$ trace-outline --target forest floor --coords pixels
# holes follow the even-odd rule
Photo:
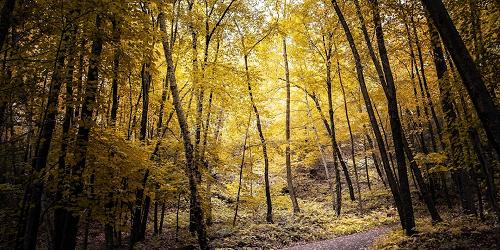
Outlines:
[[[400,228],[396,227],[391,231],[380,237],[376,240],[372,247],[374,249],[470,249],[500,249],[500,225],[491,223],[494,219],[492,214],[486,214],[487,219],[483,221],[474,216],[467,216],[457,210],[440,213],[444,221],[433,225],[432,225],[429,219],[422,216],[416,220],[417,233],[411,237],[405,236]]]
[[[379,184],[370,191],[367,187],[362,190],[363,210],[359,210],[358,202],[350,201],[346,191],[343,200],[341,217],[337,217],[332,208],[331,194],[327,185],[320,173],[298,173],[297,174],[297,191],[301,211],[293,215],[288,194],[280,186],[273,189],[273,206],[274,224],[265,223],[265,203],[262,202],[263,192],[254,192],[255,200],[248,196],[244,197],[236,224],[232,226],[235,202],[213,197],[213,224],[207,229],[211,248],[218,249],[288,249],[292,250],[313,249],[497,249],[500,245],[500,231],[498,226],[481,222],[478,218],[461,214],[458,206],[451,210],[443,206],[439,206],[444,222],[433,225],[422,202],[415,202],[415,213],[418,233],[411,237],[405,237],[399,226],[397,212],[393,207],[390,193]],[[197,244],[196,237],[188,233],[188,200],[181,202],[178,231],[176,234],[176,217],[175,204],[171,204],[164,221],[164,232],[159,236],[151,236],[152,228],[148,229],[146,240],[137,244],[135,249],[196,249]],[[90,233],[89,249],[102,249],[104,242],[102,228],[94,228]],[[125,234],[120,249],[126,249],[128,241]]]

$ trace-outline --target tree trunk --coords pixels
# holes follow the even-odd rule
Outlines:
[[[68,49],[68,53],[69,57],[66,74],[66,98],[65,102],[66,108],[62,128],[62,137],[60,153],[58,161],[59,173],[58,186],[56,196],[56,202],[60,202],[63,198],[63,193],[65,179],[70,175],[66,163],[66,157],[71,136],[69,132],[72,124],[74,113],[73,86],[73,75],[75,58],[73,54],[75,50],[73,46]],[[64,223],[65,217],[65,210],[61,207],[57,207],[54,212],[54,225],[61,225]],[[63,233],[63,227],[56,226],[54,234],[54,248],[59,249],[61,242]],[[76,25],[71,25],[71,31],[73,40],[76,38]],[[72,45],[74,45],[75,41],[70,41]]]
[[[159,200],[155,199],[154,204],[154,220],[153,235],[158,235],[158,207],[159,203],[158,205],[158,201]]]
[[[141,73],[142,85],[142,104],[143,102],[142,109],[141,117],[140,130],[140,135],[139,139],[144,142],[146,138],[147,126],[148,119],[149,99],[149,91],[151,82],[150,63],[149,61],[142,65]]]
[[[373,11],[373,19],[379,52],[380,58],[386,81],[386,91],[385,91],[388,102],[388,110],[390,119],[391,129],[395,151],[398,170],[399,182],[399,188],[405,222],[404,223],[406,235],[412,235],[414,232],[415,223],[409,187],[408,177],[404,151],[402,126],[399,117],[396,91],[387,53],[381,24],[379,8],[377,0],[371,0]]]
[[[166,31],[165,15],[162,11],[158,18],[158,20],[162,34],[162,43],[165,54],[169,74],[168,77],[174,105],[176,111],[183,140],[186,160],[190,191],[192,198],[196,224],[196,229],[198,236],[198,242],[201,249],[209,249],[204,217],[203,210],[201,209],[200,196],[198,189],[198,181],[197,177],[199,171],[195,162],[188,124],[181,103],[176,81],[171,49],[169,45],[168,37]]]
[[[442,220],[435,206],[434,200],[433,200],[431,195],[428,190],[419,168],[417,165],[410,147],[406,138],[403,138],[404,148],[407,157],[421,194],[423,195],[424,201],[429,212],[431,216],[433,222],[438,222],[442,221]]]
[[[436,139],[435,138],[431,120],[429,119],[428,110],[429,107],[432,118],[432,121],[434,121],[439,140],[441,143],[442,139],[440,134],[441,132],[441,127],[435,111],[433,102],[429,91],[427,79],[425,72],[424,62],[420,43],[417,30],[413,16],[414,15],[409,15],[412,23],[415,41],[418,56],[419,60],[420,70],[422,76],[422,80],[423,86],[421,84],[420,87],[421,93],[424,106],[423,105],[425,115],[427,120],[428,124],[429,135],[431,136],[431,143],[433,151],[437,151]]]
[[[404,224],[405,220],[404,220],[401,200],[398,187],[394,178],[393,172],[390,167],[388,156],[379,128],[365,82],[364,77],[363,68],[360,56],[357,50],[353,37],[346,21],[338,5],[336,0],[332,0],[333,6],[341,24],[349,44],[353,56],[355,60],[355,64],[357,77],[369,117],[377,142],[382,160],[383,165],[386,175],[400,218],[403,228],[405,228]]]
[[[488,200],[492,209],[496,216],[498,221],[500,222],[500,210],[498,206],[496,198],[497,194],[496,188],[494,180],[494,174],[492,173],[487,165],[486,159],[483,156],[480,140],[479,136],[476,130],[472,129],[469,129],[468,132],[470,138],[472,142],[473,148],[476,154],[481,167],[481,171],[483,175],[487,185],[486,184],[487,190]],[[481,195],[478,195],[478,199],[481,199]],[[480,190],[477,191],[480,193]],[[479,189],[479,184],[478,187]]]
[[[324,168],[327,181],[331,192],[332,198],[332,206],[334,211],[336,211],[335,195],[335,191],[333,185],[333,181],[330,175],[330,172],[328,168],[326,159],[324,151],[322,146],[319,141],[319,137],[318,132],[315,125],[314,124],[314,120],[312,116],[311,111],[308,100],[308,97],[307,92],[305,96],[308,115],[308,116],[312,123],[312,128],[315,136],[315,140],[317,143],[318,148],[322,162]]]
[[[257,127],[262,146],[263,153],[264,159],[264,169],[265,187],[265,191],[267,208],[266,219],[267,223],[273,223],[272,204],[270,191],[269,170],[269,161],[267,151],[267,144],[263,132],[259,112],[255,103],[251,86],[250,79],[250,75],[248,67],[248,55],[244,55],[245,70],[246,74],[246,78],[248,89],[248,91],[253,109],[256,117]]]
[[[233,220],[232,222],[232,226],[235,227],[236,222],[237,218],[239,205],[240,201],[240,196],[242,180],[243,175],[243,171],[245,160],[245,156],[247,145],[246,147],[249,132],[251,117],[251,110],[250,113],[245,134],[243,146],[242,157],[240,165],[239,177],[239,181],[237,195],[235,209]]]
[[[487,89],[479,71],[473,61],[464,43],[452,21],[442,1],[440,0],[420,0],[428,12],[440,35],[446,48],[450,53],[454,63],[455,64],[472,101],[484,128],[488,139],[498,155],[500,155],[500,113],[495,105],[494,101],[490,95]]]
[[[167,100],[169,96],[167,96],[168,83],[168,79],[166,77],[162,85],[162,93],[161,97],[160,106],[158,117],[157,129],[158,137],[160,137],[159,134],[160,134],[163,127],[163,118],[165,110],[165,103]]]
[[[112,17],[112,37],[115,49],[113,59],[113,67],[112,90],[112,96],[111,119],[111,123],[112,127],[116,127],[116,121],[119,104],[118,84],[119,72],[119,66],[121,50],[121,23],[116,17]]]
[[[359,182],[359,178],[357,170],[356,162],[355,157],[355,153],[354,138],[352,132],[351,125],[349,117],[347,103],[344,86],[342,82],[340,66],[338,59],[337,60],[338,75],[341,88],[344,102],[344,107],[345,111],[346,119],[348,126],[350,138],[351,146],[351,154],[355,176],[356,185],[358,196],[358,200],[359,210],[360,214],[362,211],[362,207],[361,192]]]
[[[300,212],[300,210],[295,193],[295,190],[293,184],[293,180],[291,166],[290,138],[290,86],[289,71],[287,50],[286,37],[283,37],[283,53],[285,69],[286,89],[286,125],[285,129],[286,135],[286,147],[285,151],[286,157],[286,165],[287,181],[288,189],[292,203],[294,213]]]
[[[162,232],[164,221],[165,212],[166,208],[164,200],[161,205],[161,213],[160,218],[158,231],[158,235],[161,235],[162,233]],[[180,195],[179,196],[180,198]]]
[[[441,106],[444,114],[445,130],[448,134],[447,138],[444,142],[445,147],[449,153],[449,155],[452,165],[457,167],[457,170],[452,174],[458,187],[463,207],[467,213],[472,213],[473,208],[472,207],[469,196],[470,190],[464,188],[464,185],[468,186],[468,178],[463,175],[465,175],[461,159],[463,152],[462,144],[460,140],[460,133],[457,127],[459,123],[456,111],[453,105],[453,99],[451,85],[444,56],[444,52],[439,41],[439,35],[434,25],[434,21],[428,17],[428,27],[430,35],[434,62],[438,79],[438,84],[440,92]]]
[[[0,16],[0,49],[1,51],[3,49],[3,45],[6,39],[8,32],[9,29],[12,23],[12,14],[14,10],[16,1],[14,0],[6,0],[3,5]]]
[[[96,34],[93,41],[86,86],[85,89],[85,95],[82,106],[81,117],[82,124],[79,128],[76,137],[75,154],[75,164],[72,170],[72,174],[78,179],[70,186],[70,195],[74,197],[81,195],[84,185],[82,177],[86,161],[94,110],[96,103],[98,92],[98,81],[100,65],[100,60],[103,44],[103,32],[101,16],[97,14],[96,19]],[[71,210],[67,210],[67,213],[65,225],[65,233],[62,242],[62,249],[75,249],[78,226],[80,216],[71,212]]]
[[[368,158],[367,153],[366,140],[367,139],[363,138],[363,151],[364,161],[367,184],[370,191],[371,190],[371,186],[369,174],[368,167]]]
[[[56,53],[56,59],[50,84],[47,102],[37,140],[35,144],[35,154],[31,163],[32,167],[34,171],[33,176],[38,176],[40,172],[44,170],[47,164],[49,152],[54,130],[56,125],[56,118],[58,111],[58,100],[61,87],[63,83],[63,69],[66,57],[66,51],[72,44],[68,44],[70,39],[68,33],[62,33],[58,49]],[[43,181],[35,178],[27,188],[31,198],[29,204],[24,232],[23,243],[23,249],[28,250],[32,250],[36,248],[39,223],[41,208],[41,200],[44,188]],[[7,1],[2,11],[5,10],[10,1]]]

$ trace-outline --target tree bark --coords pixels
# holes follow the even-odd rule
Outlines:
[[[141,116],[140,131],[140,135],[139,139],[144,142],[146,138],[148,118],[149,102],[149,91],[151,83],[151,79],[152,79],[150,71],[150,63],[148,58],[147,62],[142,65],[141,73],[142,85],[142,104],[143,102]]]

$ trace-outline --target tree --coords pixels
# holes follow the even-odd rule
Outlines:
[[[485,130],[488,139],[498,155],[500,155],[500,114],[482,79],[481,75],[473,61],[462,39],[452,21],[442,1],[440,0],[436,1],[422,0],[422,3],[428,12],[430,17],[435,25],[443,41],[445,47],[449,52],[463,81],[463,83],[472,101]]]
[[[197,166],[195,162],[189,130],[184,111],[181,105],[179,93],[174,72],[175,72],[172,57],[171,50],[166,30],[165,14],[161,12],[158,18],[159,23],[162,34],[162,42],[168,69],[168,77],[174,105],[182,134],[187,168],[187,171],[192,203],[193,201],[194,218],[197,224],[196,227],[196,231],[198,235],[198,241],[201,249],[209,249],[205,225],[204,214],[200,202],[200,195],[198,189],[198,181],[197,176],[199,175]]]

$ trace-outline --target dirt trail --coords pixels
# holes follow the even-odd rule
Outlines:
[[[392,228],[389,226],[381,226],[368,231],[353,234],[344,236],[337,237],[329,240],[320,241],[284,249],[285,250],[338,250],[349,250],[368,249],[373,243],[376,238],[389,231]]]

